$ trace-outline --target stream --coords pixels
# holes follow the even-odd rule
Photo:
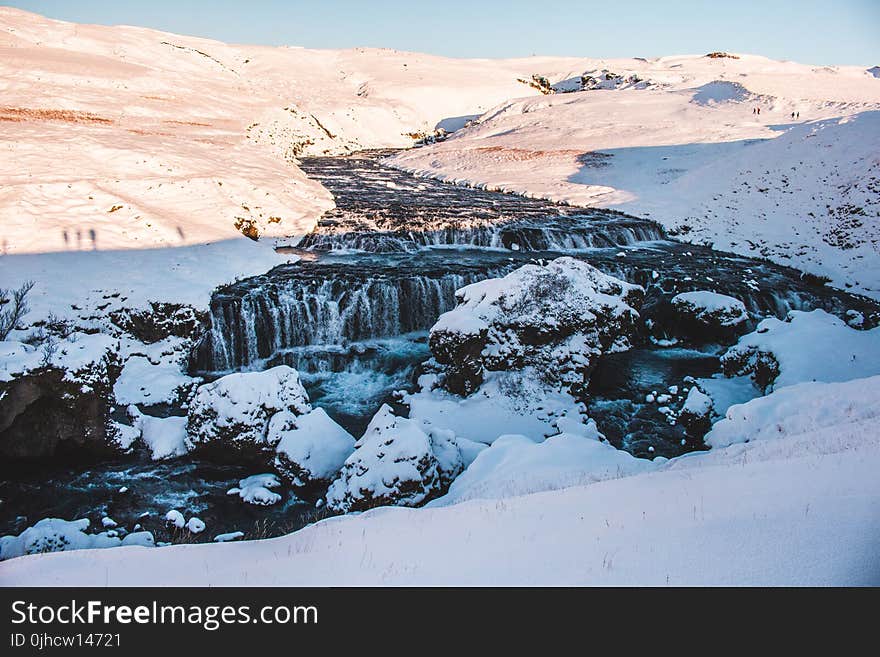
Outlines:
[[[344,157],[303,158],[301,168],[333,193],[337,205],[296,248],[278,249],[301,257],[298,261],[215,290],[210,307],[210,327],[191,354],[190,372],[210,379],[235,371],[259,370],[284,363],[299,370],[311,400],[357,437],[378,408],[399,390],[412,390],[420,364],[428,358],[427,333],[439,315],[455,306],[455,290],[472,282],[503,275],[523,265],[571,254],[607,273],[647,287],[643,316],[652,318],[657,338],[635,349],[606,356],[590,380],[588,412],[612,443],[639,456],[675,456],[697,448],[644,397],[692,377],[710,377],[719,371],[719,345],[680,346],[665,340],[663,301],[680,292],[706,289],[743,300],[755,323],[763,316],[784,317],[788,311],[821,308],[840,315],[850,308],[867,313],[877,310],[870,301],[827,287],[791,268],[671,240],[658,224],[612,211],[579,208],[424,179],[383,166],[381,158],[390,153],[377,150]],[[130,530],[138,523],[164,541],[207,540],[218,534],[242,530],[249,538],[285,534],[319,518],[314,499],[300,500],[282,486],[282,502],[265,508],[248,505],[225,492],[254,470],[187,457],[153,463],[143,451],[107,462],[6,468],[0,483],[0,535],[17,534],[43,517],[90,518],[96,532],[105,513]],[[169,534],[162,518],[171,507],[202,518],[209,528],[195,539]]]

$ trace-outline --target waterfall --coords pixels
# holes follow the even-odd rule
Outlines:
[[[369,276],[362,279],[298,277],[275,280],[259,277],[252,284],[240,283],[231,291],[215,294],[210,311],[210,328],[196,349],[193,358],[193,370],[201,372],[218,372],[236,370],[256,365],[290,348],[317,345],[345,345],[370,339],[395,336],[428,329],[442,313],[455,306],[455,290],[493,274],[473,272],[437,275],[409,275],[396,278],[386,274]]]
[[[549,217],[545,219],[505,223],[476,223],[472,225],[449,225],[438,228],[422,227],[418,230],[374,231],[355,230],[342,232],[319,230],[306,236],[300,244],[301,248],[317,251],[354,250],[376,253],[412,252],[422,248],[448,246],[457,246],[528,251],[567,251],[626,246],[641,242],[667,239],[663,229],[655,223],[633,219],[598,220],[580,217]]]

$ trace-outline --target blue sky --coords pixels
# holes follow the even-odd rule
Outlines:
[[[816,64],[880,64],[880,0],[789,0],[646,1],[532,0],[482,1],[444,0],[434,3],[411,0],[286,0],[215,1],[153,0],[139,2],[112,0],[11,0],[10,5],[65,20],[90,23],[138,25],[232,42],[334,48],[360,46],[381,46],[458,57],[505,57],[544,54],[599,57],[654,56],[668,54],[699,54],[714,50],[746,52]]]

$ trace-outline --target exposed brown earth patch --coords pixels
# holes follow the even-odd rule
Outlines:
[[[90,112],[56,109],[43,109],[12,107],[0,107],[0,120],[11,121],[60,121],[70,123],[84,123],[113,124],[112,120]]]

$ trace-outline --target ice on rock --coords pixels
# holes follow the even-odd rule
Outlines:
[[[681,412],[688,412],[700,416],[704,415],[710,412],[713,406],[711,398],[705,394],[697,387],[693,387],[689,392]]]
[[[214,542],[220,543],[233,541],[243,537],[245,532],[237,531],[232,532],[220,534],[214,537]]]
[[[106,528],[113,528],[117,527],[116,521],[109,517],[106,516],[101,519],[102,526]]]
[[[674,315],[667,329],[676,337],[696,342],[705,342],[718,341],[730,343],[746,329],[749,316],[744,303],[738,299],[726,295],[704,290],[679,293],[670,300]]]
[[[155,547],[155,540],[151,532],[145,531],[135,531],[125,536],[121,542],[121,546],[128,546]]]
[[[297,415],[308,413],[311,407],[297,371],[284,364],[264,371],[231,374],[199,387],[189,407],[186,444],[190,448],[213,446],[250,453],[269,450],[273,447],[267,439],[269,421],[275,414],[284,411]]]
[[[182,416],[156,417],[150,416],[140,412],[136,406],[132,405],[128,408],[129,415],[133,418],[135,427],[139,430],[142,441],[149,448],[153,460],[160,460],[183,455],[188,451],[186,438],[187,418]]]
[[[858,328],[864,325],[865,319],[863,313],[859,312],[855,310],[848,310],[846,313],[846,320],[847,324],[855,328]]]
[[[348,432],[330,418],[323,408],[316,408],[308,413],[298,416],[287,411],[276,414],[270,421],[268,432],[269,442],[276,445],[275,466],[281,474],[297,486],[306,486],[312,483],[330,481],[336,476],[345,461],[354,451],[356,441]]]
[[[141,432],[138,427],[114,421],[111,423],[114,443],[124,452],[129,452],[134,444],[141,436]]]
[[[226,494],[237,495],[246,503],[262,506],[267,506],[272,505],[278,502],[282,499],[281,495],[269,489],[279,487],[280,483],[276,475],[269,473],[249,476],[239,481],[239,486],[230,489]]]
[[[681,293],[672,298],[672,303],[681,312],[689,312],[694,314],[695,318],[707,324],[716,324],[727,326],[736,325],[748,319],[748,314],[742,301],[729,296],[704,290]]]
[[[395,416],[389,405],[383,405],[371,421],[364,434],[357,442],[355,451],[346,459],[339,477],[330,486],[326,498],[327,508],[338,512],[361,511],[384,505],[415,506],[443,493],[451,482],[462,470],[465,464],[459,447],[452,432],[428,428],[413,420]]]
[[[678,414],[677,420],[685,429],[688,435],[693,439],[701,439],[711,426],[711,419],[714,411],[712,399],[695,385],[690,389],[683,405]]]

